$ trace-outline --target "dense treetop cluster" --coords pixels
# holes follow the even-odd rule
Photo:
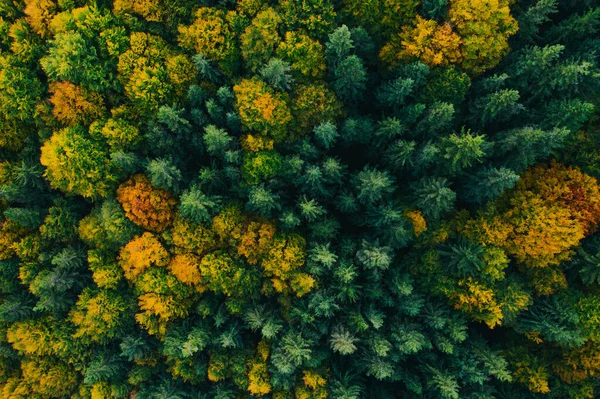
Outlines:
[[[589,0],[0,0],[0,399],[363,399],[591,399],[600,396],[600,127],[600,6]]]

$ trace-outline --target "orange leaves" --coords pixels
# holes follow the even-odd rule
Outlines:
[[[554,202],[569,210],[582,226],[586,235],[592,233],[597,227],[600,222],[600,188],[596,179],[583,173],[579,169],[563,165],[553,161],[549,167],[538,166],[527,171],[517,184],[517,190],[530,190],[545,200]]]
[[[470,220],[466,223],[465,234],[485,245],[495,245],[503,248],[521,264],[528,268],[544,268],[557,265],[570,258],[572,248],[595,229],[600,221],[600,189],[596,180],[574,168],[564,166],[554,162],[548,167],[536,167],[528,170],[519,182],[510,197],[498,203],[498,208],[492,206],[477,219]],[[560,272],[548,273],[536,280],[538,284],[544,281],[555,287],[564,286],[565,282]],[[549,292],[554,290],[539,289]]]
[[[244,233],[240,239],[240,244],[237,246],[238,254],[246,257],[248,263],[252,264],[256,264],[260,257],[264,256],[265,251],[269,248],[276,230],[274,225],[268,222],[262,223],[258,221],[251,221],[248,225]]]
[[[166,323],[185,316],[194,300],[207,290],[228,297],[227,305],[230,312],[238,312],[244,302],[260,293],[261,283],[265,295],[276,293],[287,295],[291,293],[301,296],[309,292],[316,284],[315,278],[302,271],[306,256],[305,241],[301,236],[278,233],[274,223],[267,220],[246,215],[236,205],[228,205],[214,218],[211,226],[197,224],[180,217],[175,218],[172,229],[166,232],[160,237],[150,232],[145,232],[121,248],[119,263],[126,278],[134,284],[142,313],[136,314],[136,320],[152,334],[163,334],[166,329]],[[110,268],[106,268],[108,280],[104,278],[104,268],[94,264],[94,279],[112,284],[113,280]]]
[[[134,281],[151,266],[166,266],[169,261],[169,254],[157,238],[152,233],[146,232],[142,235],[135,238],[121,249],[120,258],[120,263],[127,279]]]
[[[117,191],[117,198],[123,207],[128,218],[136,224],[148,230],[156,232],[161,232],[171,225],[173,220],[176,201],[166,190],[158,189],[152,187],[149,179],[143,175],[136,175],[121,185]]]
[[[85,89],[80,86],[64,81],[66,82],[54,82],[50,84],[49,91],[52,95],[50,101],[53,105],[53,115],[62,123],[69,126],[73,126],[77,124],[89,125],[93,121],[102,117],[106,111],[103,101],[104,101],[101,95],[95,92]]]
[[[195,285],[202,291],[201,285],[202,279],[199,268],[200,260],[198,257],[192,254],[181,254],[174,257],[167,267],[170,272],[181,282],[190,285]]]

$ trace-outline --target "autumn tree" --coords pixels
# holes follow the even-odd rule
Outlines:
[[[52,186],[66,192],[94,198],[106,196],[112,188],[116,180],[114,168],[111,164],[105,144],[93,139],[84,127],[77,126],[66,128],[55,133],[41,148],[41,164],[46,167],[45,175],[50,181]]]
[[[236,107],[240,115],[242,126],[250,132],[255,132],[261,135],[276,141],[281,141],[287,136],[287,126],[291,119],[290,111],[284,97],[281,93],[276,93],[262,81],[258,79],[244,80],[233,88],[236,98]]]
[[[399,35],[395,37],[381,49],[380,57],[383,61],[391,65],[397,65],[412,59],[418,59],[428,65],[435,66],[441,65],[456,64],[462,59],[461,48],[461,38],[454,32],[449,24],[439,25],[435,20],[427,20],[417,15],[416,24],[414,27],[403,27]]]
[[[516,33],[518,25],[510,13],[509,2],[502,0],[485,0],[472,2],[464,0],[450,0],[449,5],[449,21],[456,26],[456,31],[462,40],[462,59],[461,66],[465,69],[474,73],[480,73],[495,66],[508,51],[508,37]]]
[[[176,201],[167,191],[152,187],[149,179],[143,175],[135,175],[127,181],[120,185],[117,191],[117,199],[125,211],[126,216],[132,221],[138,225],[146,229],[157,232],[163,232],[173,221]]]
[[[88,125],[95,120],[101,118],[106,111],[104,106],[103,99],[99,94],[82,88],[69,82],[57,82],[51,84],[49,90],[52,94],[50,101],[53,106],[52,113],[62,123],[66,125],[73,126],[79,124],[84,125]]]
[[[218,63],[222,70],[228,74],[232,74],[236,69],[236,64],[239,57],[239,51],[235,45],[235,36],[228,24],[226,12],[210,7],[200,7],[195,15],[195,22],[189,26],[179,26],[179,33],[178,40],[182,48],[195,51],[193,52],[200,54]]]
[[[275,53],[276,48],[280,41],[280,37],[278,32],[278,28],[281,22],[281,16],[272,8],[267,8],[256,15],[240,37],[240,46],[243,58],[248,68],[253,71],[257,70],[271,58]]]

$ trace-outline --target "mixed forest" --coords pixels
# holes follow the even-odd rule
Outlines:
[[[592,0],[0,0],[0,399],[396,399],[591,399],[600,397],[600,44],[600,5]]]

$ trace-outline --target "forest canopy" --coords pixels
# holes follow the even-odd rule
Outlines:
[[[600,397],[600,80],[600,5],[591,0],[0,0],[0,399],[591,399]]]

